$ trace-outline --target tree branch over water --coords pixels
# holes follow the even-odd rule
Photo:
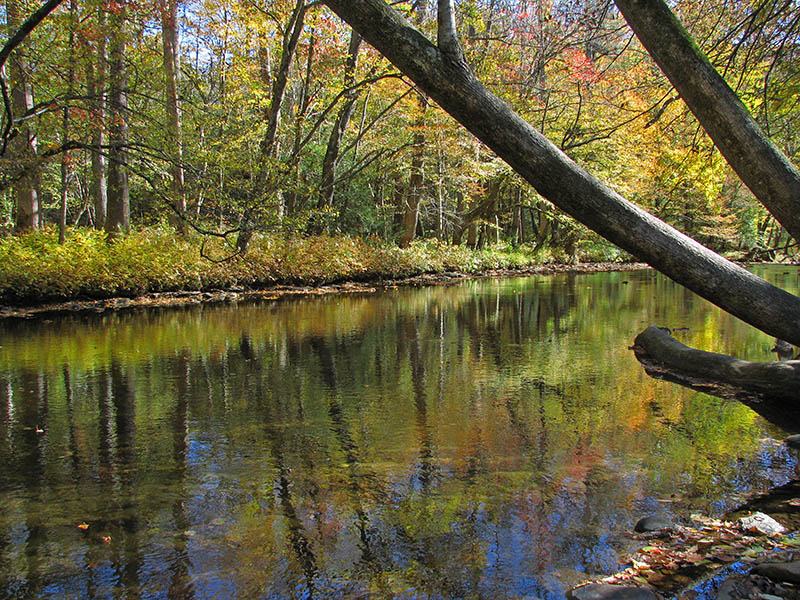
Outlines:
[[[24,41],[33,30],[37,26],[56,8],[61,4],[64,0],[49,0],[45,4],[32,14],[9,39],[0,50],[0,89],[2,93],[6,121],[2,133],[2,144],[0,144],[0,157],[5,153],[13,124],[13,113],[4,74],[4,66],[12,51]]]

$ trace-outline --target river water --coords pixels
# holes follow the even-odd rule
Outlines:
[[[783,433],[743,406],[647,377],[629,349],[636,334],[652,323],[682,329],[681,340],[693,346],[756,360],[770,360],[771,339],[728,316],[653,271],[469,281],[453,285],[263,303],[73,316],[40,321],[0,323],[0,598],[562,598],[569,587],[587,576],[617,571],[636,519],[655,512],[680,519],[695,511],[719,515],[745,497],[796,476],[797,460],[778,443]],[[760,272],[789,291],[798,292],[798,268],[773,267]]]

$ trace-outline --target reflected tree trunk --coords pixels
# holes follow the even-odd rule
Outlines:
[[[174,523],[173,542],[174,557],[170,569],[170,578],[169,597],[189,600],[194,597],[194,589],[190,576],[191,563],[186,547],[186,533],[190,528],[190,522],[186,514],[185,499],[187,495],[185,487],[185,474],[187,466],[188,436],[188,406],[191,395],[191,386],[190,382],[191,370],[189,358],[191,351],[186,348],[179,354],[173,371],[176,383],[176,395],[174,411],[172,416],[173,458],[176,482],[175,499],[172,506],[172,514]]]
[[[142,558],[138,542],[139,514],[137,495],[136,403],[135,384],[133,368],[112,360],[110,371],[111,379],[112,399],[115,412],[114,422],[116,435],[115,460],[116,475],[119,482],[116,500],[120,508],[120,516],[117,524],[119,529],[114,532],[122,538],[113,545],[115,551],[124,550],[124,558],[120,557],[120,579],[122,584],[132,589],[137,589]]]

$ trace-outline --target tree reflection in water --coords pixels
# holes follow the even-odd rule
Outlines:
[[[645,272],[467,282],[460,285],[266,304],[66,318],[51,322],[3,323],[0,363],[0,588],[2,597],[106,597],[429,598],[562,597],[564,589],[585,574],[614,571],[625,533],[642,513],[660,509],[679,516],[693,510],[722,511],[743,494],[784,480],[795,472],[795,460],[766,439],[780,434],[746,407],[646,377],[628,348],[635,334],[650,322],[689,329],[697,346],[765,361],[772,340],[735,322],[664,278]]]

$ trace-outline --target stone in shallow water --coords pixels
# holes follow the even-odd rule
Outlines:
[[[567,596],[568,600],[656,600],[657,597],[653,591],[647,589],[629,586],[623,586],[607,584],[591,584],[568,591]]]
[[[657,531],[664,529],[668,529],[673,527],[673,523],[665,517],[656,515],[645,517],[639,520],[634,527],[634,532],[641,533]]]
[[[757,512],[748,517],[744,517],[739,520],[741,528],[746,532],[759,534],[769,536],[775,536],[786,532],[787,530],[779,523],[769,516],[761,512]]]
[[[800,561],[780,563],[763,563],[753,568],[752,572],[774,581],[794,583],[800,583]]]

